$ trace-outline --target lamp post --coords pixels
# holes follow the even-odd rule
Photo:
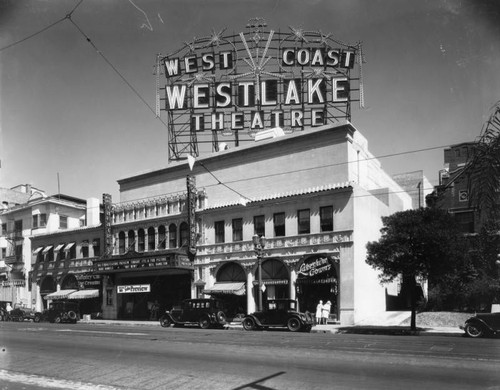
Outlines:
[[[260,236],[256,234],[252,238],[254,246],[254,250],[257,256],[258,264],[258,311],[263,311],[262,300],[262,261],[263,253],[266,242],[265,236]]]

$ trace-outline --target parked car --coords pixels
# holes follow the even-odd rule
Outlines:
[[[41,314],[40,313],[35,311],[36,310],[32,309],[22,306],[15,306],[5,318],[9,321],[23,321],[27,320],[36,322],[37,316]]]
[[[174,306],[171,311],[166,311],[159,321],[162,327],[168,327],[173,324],[176,325],[199,325],[201,329],[206,329],[210,327],[223,327],[226,323],[226,317],[224,309],[224,305],[222,301],[211,298],[209,299],[189,299],[185,300],[178,306]]]
[[[495,313],[481,313],[467,319],[464,326],[459,327],[464,330],[467,336],[475,338],[486,336],[492,336],[500,334],[500,312]]]
[[[242,322],[243,328],[246,330],[260,329],[274,327],[287,327],[291,332],[304,331],[309,332],[314,324],[314,320],[312,316],[309,312],[303,313],[298,311],[297,301],[290,299],[271,299],[266,302],[263,311],[258,311],[245,316]]]
[[[79,307],[78,303],[74,302],[62,301],[55,301],[50,304],[49,308],[43,311],[35,320],[35,322],[46,321],[53,323],[59,323],[64,322],[75,323],[80,319],[79,311]]]

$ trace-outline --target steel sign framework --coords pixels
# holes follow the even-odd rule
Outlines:
[[[351,102],[357,102],[363,107],[362,62],[363,58],[361,43],[353,45],[334,39],[331,34],[291,27],[285,32],[268,30],[264,20],[257,18],[250,21],[245,33],[225,35],[225,30],[213,31],[211,35],[185,42],[182,48],[165,56],[158,54],[156,64],[157,106],[157,116],[166,110],[168,130],[169,161],[186,159],[187,155],[198,156],[204,152],[218,151],[221,141],[230,147],[253,140],[258,131],[279,126],[287,133],[335,122],[351,119]]]

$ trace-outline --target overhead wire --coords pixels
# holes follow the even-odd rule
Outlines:
[[[21,43],[38,35],[51,28],[64,20],[68,19],[78,31],[94,49],[97,54],[101,57],[142,102],[155,116],[164,126],[168,128],[168,126],[160,117],[156,115],[156,110],[152,107],[148,103],[137,90],[102,52],[91,39],[73,19],[72,15],[84,0],[80,0],[78,3],[67,15],[44,28],[18,41],[12,43],[0,49],[2,51]],[[442,145],[440,146],[431,147],[408,151],[394,153],[366,158],[361,160],[348,161],[324,165],[322,166],[305,168],[297,170],[265,175],[256,176],[249,178],[243,178],[238,180],[234,180],[224,183],[207,167],[199,161],[197,161],[217,182],[216,184],[207,186],[221,185],[245,199],[250,199],[226,183],[234,183],[286,174],[302,172],[329,167],[339,166],[352,163],[357,163],[371,160],[391,157],[413,153],[427,151],[449,147],[449,145]]]

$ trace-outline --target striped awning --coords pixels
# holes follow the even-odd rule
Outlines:
[[[78,291],[74,289],[69,289],[65,290],[61,290],[45,295],[44,299],[47,300],[64,299],[68,297],[68,296],[76,291]]]
[[[203,292],[205,294],[224,294],[245,295],[245,282],[215,282],[214,286],[204,289]]]
[[[95,298],[99,297],[99,290],[97,289],[87,289],[85,290],[80,290],[69,294],[67,298],[71,300],[82,299],[86,299]]]

